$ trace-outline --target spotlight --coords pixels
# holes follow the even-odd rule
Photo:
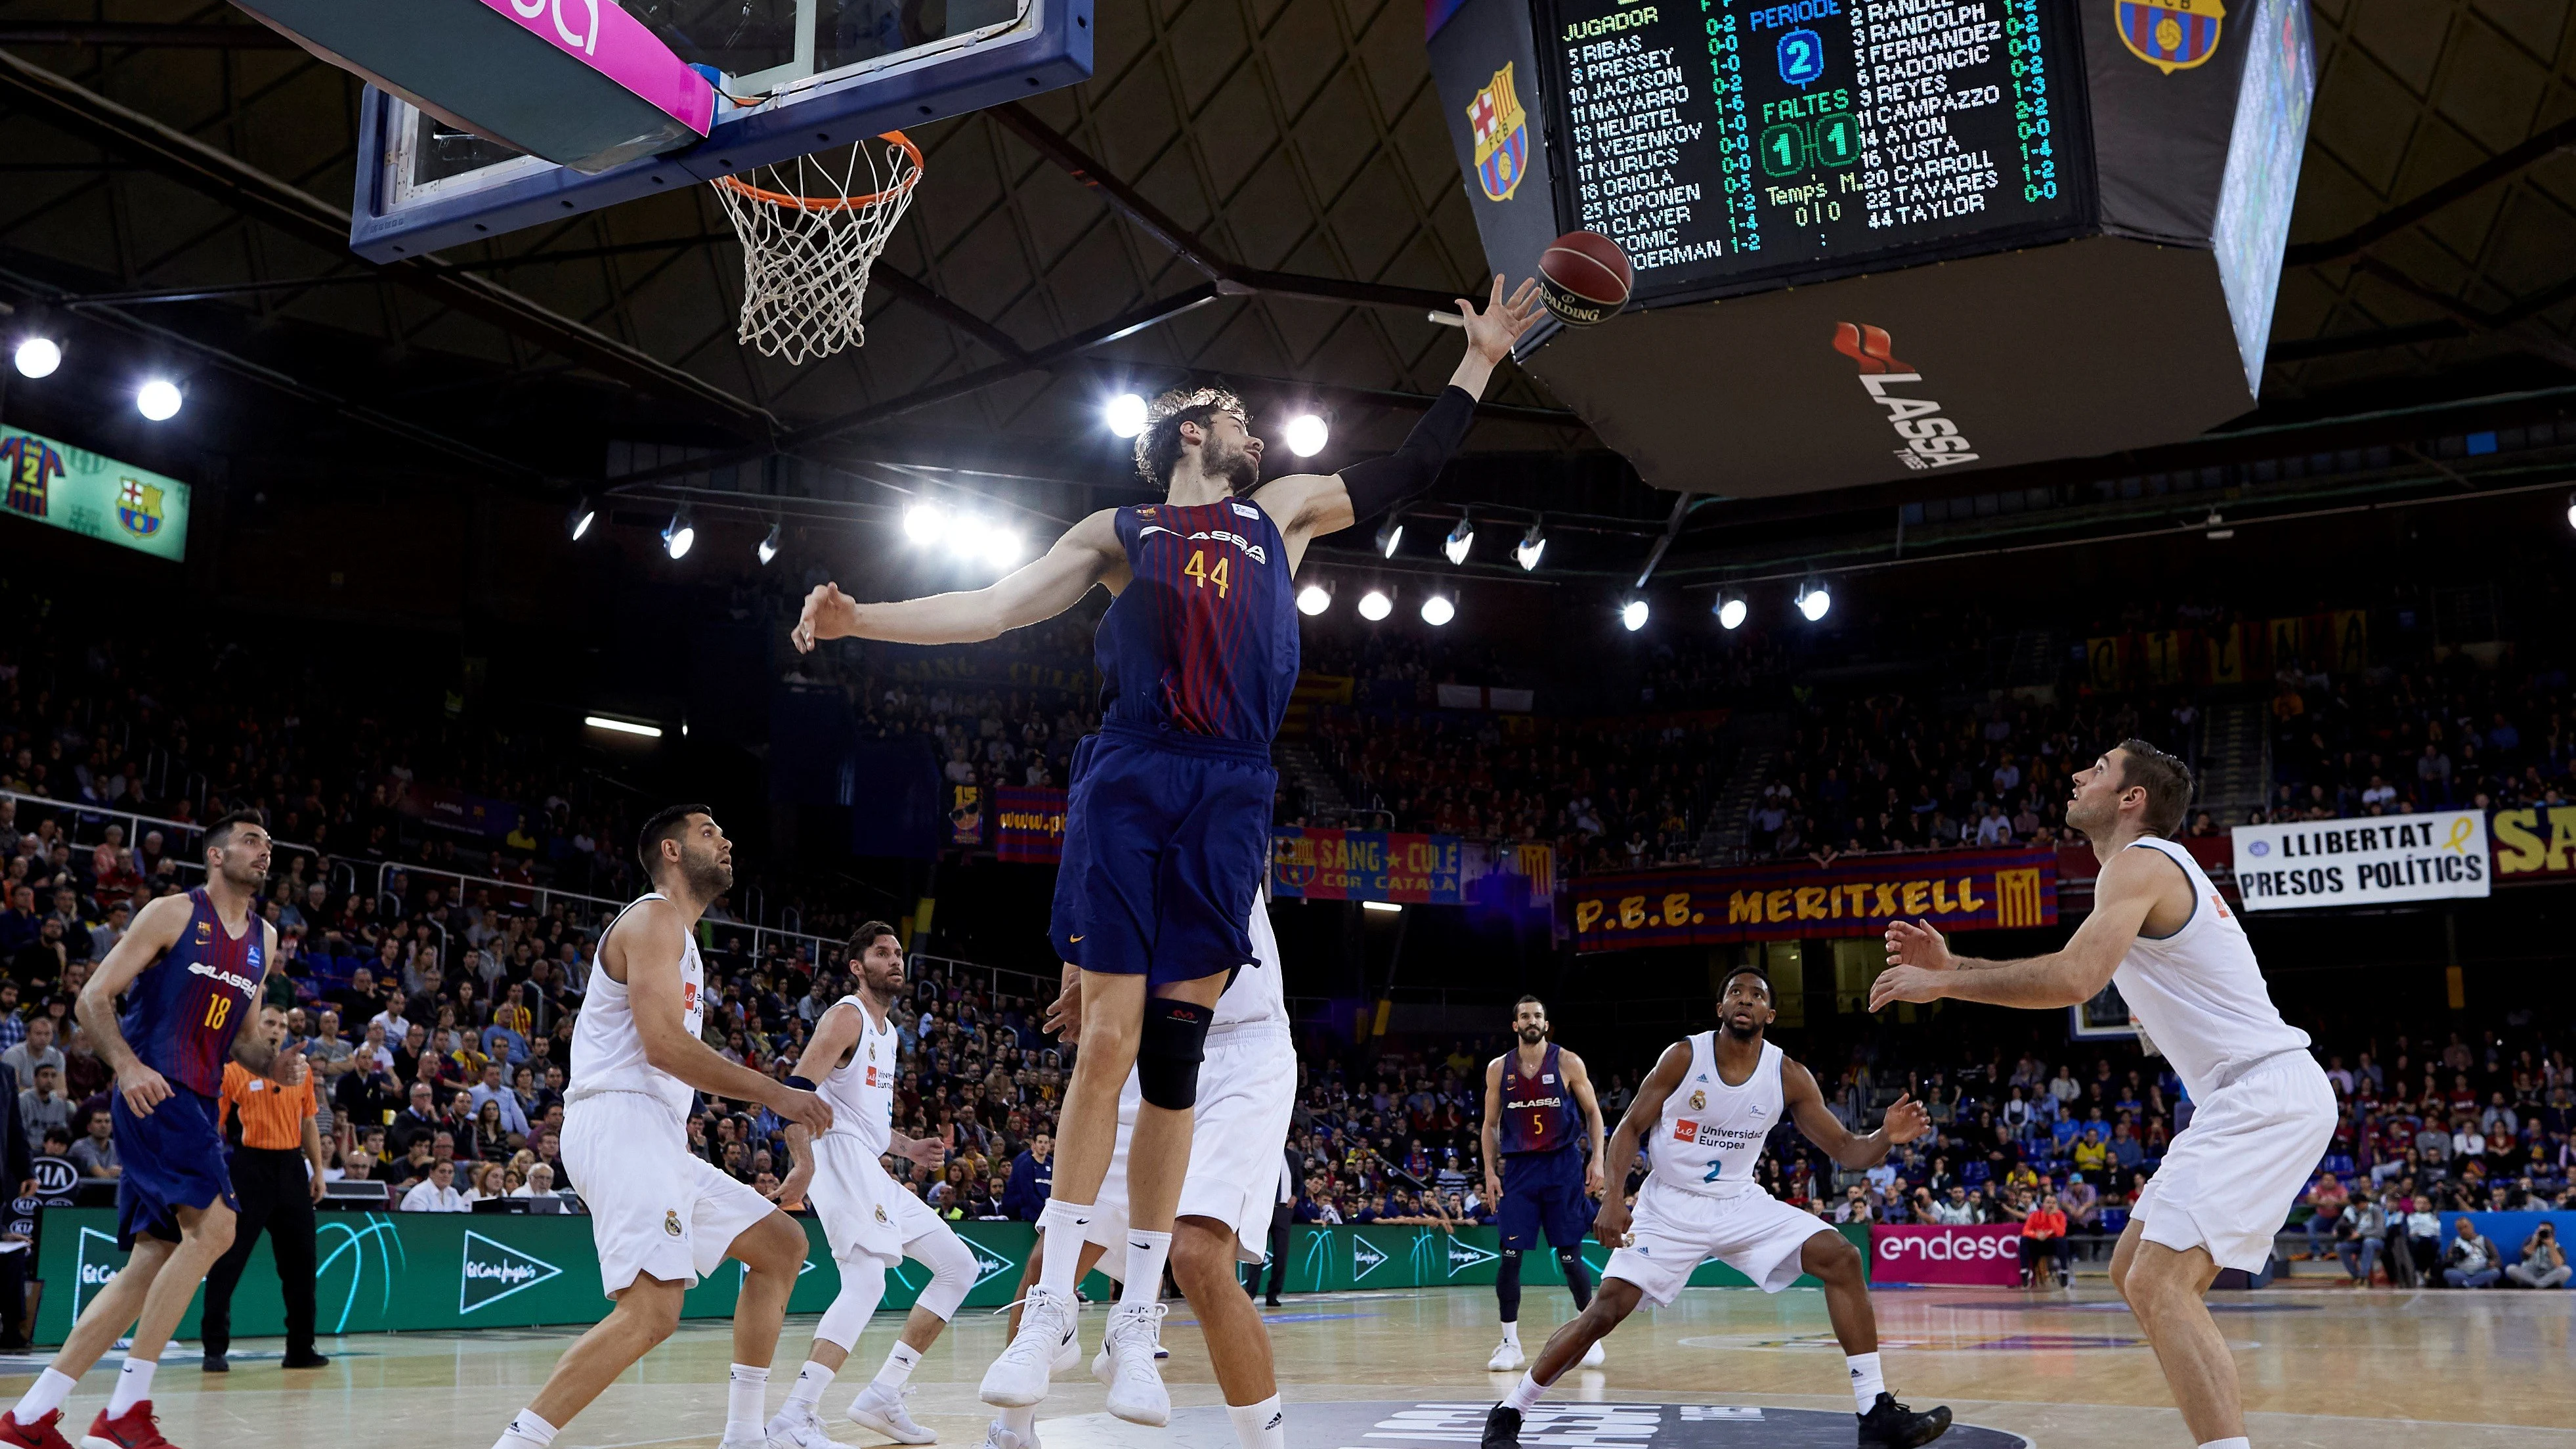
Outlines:
[[[1513,558],[1525,572],[1534,572],[1539,565],[1547,541],[1541,522],[1535,518],[1513,551]]]
[[[594,714],[585,716],[584,722],[587,727],[604,731],[650,738],[660,738],[664,732],[659,726],[650,723]]]
[[[165,379],[155,378],[145,382],[136,394],[136,405],[140,413],[148,420],[156,422],[167,421],[181,411],[182,397],[177,385]]]
[[[17,348],[14,355],[15,368],[27,379],[41,379],[50,375],[59,368],[62,358],[62,347],[51,338],[39,335],[27,337]]]
[[[1393,607],[1391,598],[1382,590],[1372,589],[1357,603],[1357,609],[1362,618],[1372,623],[1383,621],[1390,615]]]
[[[570,539],[576,542],[583,538],[596,519],[598,510],[595,502],[587,496],[578,499],[567,515],[567,527]]]
[[[1324,449],[1329,437],[1329,427],[1322,417],[1309,413],[1295,416],[1287,422],[1283,431],[1284,441],[1291,452],[1301,458],[1313,457]]]
[[[1310,617],[1319,616],[1328,611],[1332,603],[1332,593],[1320,583],[1309,583],[1300,590],[1296,597],[1296,606],[1302,614]]]
[[[772,562],[779,552],[781,533],[783,525],[774,523],[772,528],[765,537],[756,547],[756,555],[759,563],[764,567]]]
[[[1118,438],[1133,438],[1143,432],[1147,424],[1147,402],[1140,395],[1132,392],[1125,392],[1112,397],[1103,408],[1106,426]]]
[[[1433,594],[1426,597],[1420,609],[1420,615],[1424,622],[1433,627],[1443,627],[1454,619],[1456,612],[1454,602],[1446,596]]]
[[[1800,614],[1810,622],[1820,621],[1829,612],[1832,602],[1830,592],[1821,579],[1811,577],[1800,584],[1794,603]]]
[[[1748,601],[1740,591],[1721,590],[1712,609],[1722,628],[1729,631],[1737,629],[1744,623],[1748,613]]]
[[[993,528],[984,545],[985,556],[995,566],[1007,569],[1015,566],[1024,558],[1026,546],[1024,538],[1017,530],[1004,527]]]
[[[1364,911],[1392,914],[1401,914],[1404,908],[1401,903],[1370,900],[1365,900],[1360,903]]]
[[[2568,501],[2567,520],[2571,529],[2576,529],[2576,493],[2571,493]]]
[[[938,541],[946,534],[949,524],[947,511],[936,503],[920,502],[908,507],[903,517],[903,526],[907,539],[916,545],[925,546]]]
[[[1453,565],[1463,565],[1470,553],[1475,537],[1475,531],[1470,514],[1463,512],[1461,518],[1444,540],[1443,553]]]
[[[1403,525],[1399,517],[1391,514],[1380,525],[1375,538],[1376,549],[1383,558],[1393,558],[1400,544],[1403,532]]]
[[[2220,512],[2213,508],[2204,521],[2205,537],[2211,541],[2227,541],[2235,536],[2234,528],[2228,525]]]
[[[1648,620],[1650,612],[1648,603],[1641,599],[1632,599],[1623,605],[1619,614],[1620,622],[1630,632],[1641,630]]]
[[[694,524],[685,508],[675,512],[661,534],[668,555],[674,562],[684,558],[693,546],[695,539]]]

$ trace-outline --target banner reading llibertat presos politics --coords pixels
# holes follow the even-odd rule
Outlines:
[[[2490,895],[2492,880],[2485,815],[2475,809],[2239,827],[2232,831],[2235,878],[2246,911],[2378,904],[2448,898],[2482,898]]]

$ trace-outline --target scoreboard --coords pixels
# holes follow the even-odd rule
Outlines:
[[[1649,306],[1841,276],[1897,263],[2075,235],[2090,219],[2082,57],[2068,0],[1536,0],[1534,16],[1558,220],[1614,238],[1632,259],[1638,304]]]

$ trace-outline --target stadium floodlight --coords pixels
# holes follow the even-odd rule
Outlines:
[[[143,417],[154,422],[166,421],[175,416],[181,409],[183,398],[176,384],[164,378],[153,378],[142,384],[136,395],[136,406]]]
[[[695,539],[694,525],[687,509],[683,508],[676,511],[661,534],[668,555],[674,562],[684,558],[693,546]]]
[[[62,360],[62,347],[54,339],[41,335],[32,335],[23,340],[14,352],[14,365],[21,375],[32,380],[45,378],[58,370]]]
[[[1383,621],[1391,614],[1393,605],[1390,596],[1380,589],[1370,589],[1358,603],[1357,610],[1363,619],[1372,623]]]
[[[1445,626],[1454,619],[1456,612],[1455,604],[1450,598],[1436,593],[1426,597],[1420,608],[1420,616],[1425,623],[1435,628]]]
[[[1296,597],[1296,606],[1302,614],[1311,617],[1320,616],[1329,610],[1333,601],[1332,591],[1320,583],[1309,583],[1300,590]]]
[[[1811,577],[1801,583],[1794,602],[1799,613],[1810,622],[1817,622],[1826,616],[1832,605],[1831,593],[1820,578]]]
[[[1745,621],[1749,612],[1748,600],[1740,590],[1720,590],[1713,606],[1713,612],[1723,629],[1732,631],[1740,627]]]
[[[982,518],[971,514],[959,513],[948,518],[942,542],[952,556],[962,559],[986,557],[991,547],[991,526]]]
[[[585,716],[584,723],[588,727],[605,731],[656,739],[662,737],[663,731],[660,727],[651,723],[593,714]]]
[[[1631,599],[1622,606],[1619,614],[1620,622],[1630,632],[1641,630],[1647,622],[1650,614],[1649,604],[1644,599]]]
[[[1284,426],[1283,439],[1291,452],[1301,458],[1310,458],[1321,452],[1329,440],[1329,426],[1323,418],[1310,412],[1292,417]]]
[[[2231,540],[2235,535],[2235,529],[2229,525],[2220,512],[2213,507],[2204,522],[2205,537],[2212,542]]]
[[[2571,493],[2568,501],[2567,520],[2571,529],[2576,529],[2576,493]]]
[[[1403,524],[1398,516],[1390,514],[1380,526],[1375,537],[1375,545],[1382,558],[1392,558],[1400,545],[1403,533]]]
[[[755,551],[759,564],[765,567],[774,560],[780,550],[780,546],[783,524],[773,522],[773,527],[757,546]]]
[[[597,518],[598,508],[596,502],[587,495],[577,499],[567,516],[567,528],[570,539],[577,542],[584,537]]]
[[[1360,902],[1364,911],[1392,914],[1401,914],[1404,908],[1401,903],[1384,901],[1366,900]]]
[[[948,511],[936,503],[924,501],[912,504],[904,511],[903,526],[907,539],[915,545],[924,546],[937,542],[947,534],[949,526]]]
[[[1463,511],[1461,517],[1446,537],[1443,546],[1444,554],[1453,565],[1463,565],[1469,556],[1476,535],[1471,514]]]
[[[1109,399],[1104,406],[1104,420],[1109,430],[1118,438],[1134,438],[1143,432],[1147,424],[1148,407],[1145,399],[1135,392],[1122,392]]]
[[[1534,572],[1540,563],[1547,541],[1541,521],[1534,519],[1513,551],[1513,558],[1525,572]]]
[[[1017,529],[997,526],[991,529],[984,541],[984,553],[989,562],[998,567],[1006,569],[1015,567],[1026,554],[1025,538]]]

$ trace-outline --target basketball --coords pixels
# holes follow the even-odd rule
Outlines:
[[[1539,266],[1543,298],[1550,312],[1570,326],[1595,325],[1620,312],[1630,294],[1634,276],[1627,257],[1616,242],[1597,232],[1577,229],[1557,237],[1542,255]]]

